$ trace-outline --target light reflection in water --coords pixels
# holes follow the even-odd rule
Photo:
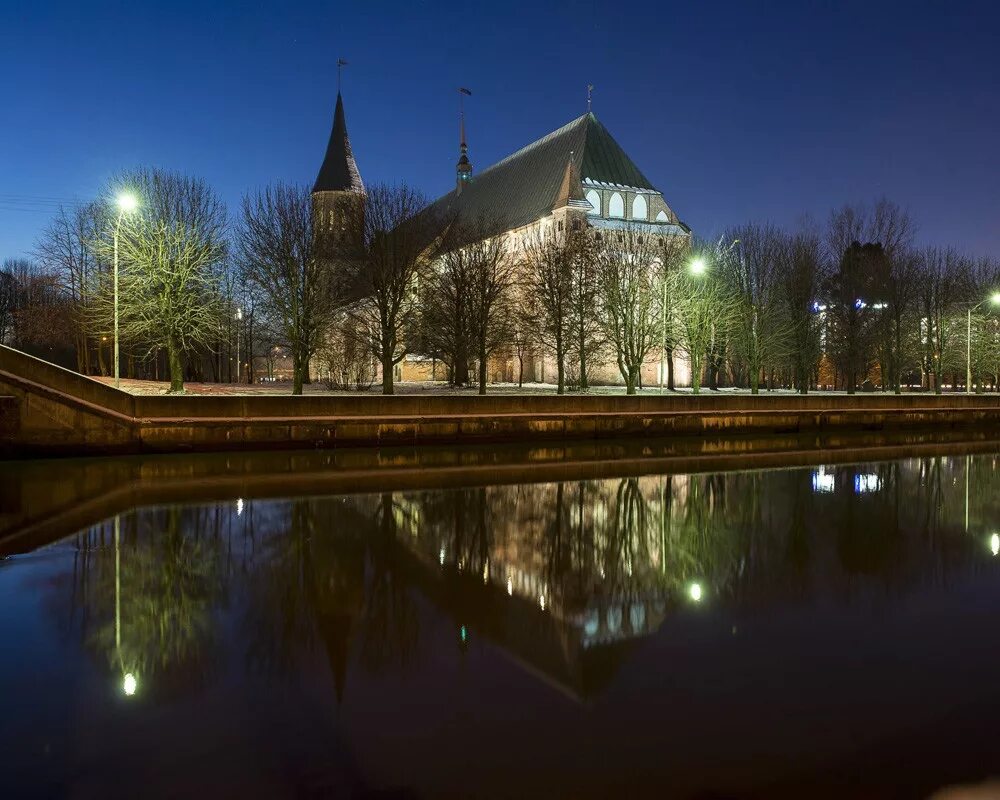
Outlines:
[[[130,697],[129,708],[201,696],[208,687],[233,681],[233,671],[271,684],[294,679],[319,658],[339,703],[364,683],[359,676],[419,675],[419,664],[436,664],[450,652],[472,664],[485,644],[505,654],[533,680],[541,679],[579,701],[600,696],[612,686],[634,648],[670,624],[716,626],[731,640],[752,639],[753,625],[743,625],[740,615],[865,602],[888,604],[896,597],[932,588],[952,590],[996,567],[1000,546],[1000,476],[991,457],[980,458],[931,458],[850,466],[708,474],[685,474],[372,494],[148,509],[121,514],[118,535],[112,521],[96,524],[59,547],[73,557],[60,567],[67,573],[42,585],[54,630],[70,632],[116,694]],[[435,621],[446,620],[446,644],[434,637]],[[649,662],[648,674],[661,675],[664,663]]]

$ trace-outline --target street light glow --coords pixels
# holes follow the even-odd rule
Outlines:
[[[993,556],[997,556],[1000,552],[1000,534],[995,533],[991,535],[990,544],[990,548]]]
[[[990,301],[995,305],[1000,305],[1000,290],[991,295]]]
[[[705,260],[699,257],[694,259],[690,264],[690,270],[693,275],[701,275],[706,271],[707,267]]]
[[[134,696],[137,690],[137,681],[135,677],[132,673],[128,673],[124,676],[123,683],[123,691],[126,696]]]
[[[700,602],[703,595],[701,584],[696,582],[690,585],[688,592],[691,599],[695,602]]]
[[[132,193],[124,192],[117,197],[117,204],[120,210],[125,213],[129,213],[135,210],[138,206],[138,202],[136,198]]]

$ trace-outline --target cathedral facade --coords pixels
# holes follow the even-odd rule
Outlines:
[[[477,173],[468,156],[463,120],[460,130],[460,150],[454,189],[431,204],[428,211],[440,219],[481,226],[484,219],[493,227],[484,234],[503,237],[509,247],[521,253],[525,244],[541,237],[585,228],[599,232],[629,229],[646,235],[679,239],[681,246],[689,246],[691,231],[679,219],[661,192],[641,171],[595,115],[590,111]],[[338,94],[333,130],[325,158],[313,191],[317,234],[323,237],[323,248],[333,250],[346,246],[344,215],[363,213],[364,188],[348,139],[342,99]],[[413,352],[397,366],[397,380],[430,380],[447,378],[446,367],[425,353]],[[538,350],[525,365],[525,381],[555,382],[556,370],[553,358]],[[587,368],[591,384],[619,384],[623,382],[613,356],[609,354]],[[514,382],[519,372],[514,358],[501,354],[491,359],[487,375],[491,382]],[[660,352],[651,353],[642,370],[642,383],[648,386],[660,382]],[[675,384],[684,385],[690,381],[685,360],[674,357]]]

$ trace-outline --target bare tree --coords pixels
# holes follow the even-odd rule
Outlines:
[[[422,295],[421,300],[424,348],[449,363],[452,385],[465,386],[469,381],[469,364],[473,347],[472,293],[475,279],[474,254],[471,249],[460,245],[468,240],[464,236],[459,240],[455,231],[450,231],[441,255],[427,272],[426,278],[422,282]]]
[[[728,230],[723,238],[734,243],[718,266],[733,298],[735,319],[733,340],[739,357],[745,365],[751,393],[757,394],[765,367],[772,366],[786,355],[790,342],[790,327],[785,306],[782,302],[779,266],[782,241],[782,234],[771,225],[747,224]]]
[[[573,290],[572,250],[574,237],[580,234],[571,231],[565,237],[551,230],[538,229],[524,242],[522,251],[526,276],[524,289],[536,298],[538,315],[536,326],[541,343],[554,354],[557,366],[557,394],[564,394],[566,382],[566,356],[571,343],[571,313]]]
[[[791,343],[790,356],[794,384],[801,394],[807,394],[821,356],[821,312],[818,300],[824,279],[823,275],[819,236],[806,230],[794,235],[784,237],[779,255],[782,288],[781,299],[785,306],[785,314],[790,326]]]
[[[965,327],[957,313],[957,305],[963,301],[967,294],[969,262],[954,249],[928,248],[920,254],[918,303],[920,322],[920,336],[923,353],[923,368],[936,393],[941,393],[944,372],[949,369],[957,370],[961,361],[961,350],[965,340]]]
[[[58,277],[62,288],[72,303],[77,363],[77,370],[84,374],[92,373],[91,348],[95,349],[103,368],[104,364],[104,352],[114,321],[99,311],[104,307],[94,303],[107,272],[112,268],[110,263],[101,261],[93,245],[112,223],[105,203],[94,202],[68,211],[63,207],[43,232],[36,245],[34,255],[45,270]]]
[[[120,330],[123,338],[148,343],[150,349],[163,348],[167,351],[171,392],[183,391],[185,355],[196,347],[209,345],[217,334],[218,308],[214,300],[217,296],[218,272],[226,253],[226,210],[213,190],[202,180],[154,168],[141,168],[118,176],[111,184],[115,187],[129,187],[139,199],[139,210],[123,219],[119,241],[121,271],[119,285]],[[99,258],[109,260],[112,248],[111,234],[108,230],[95,245]],[[106,285],[101,295],[105,316],[109,315],[110,293]]]
[[[660,250],[657,239],[633,225],[626,225],[621,230],[605,235],[594,249],[599,302],[599,316],[604,334],[613,345],[619,370],[625,382],[627,394],[635,394],[639,381],[641,367],[647,355],[656,345],[661,333]]]
[[[584,390],[589,388],[589,367],[591,362],[601,351],[604,344],[601,321],[596,311],[599,304],[599,284],[598,267],[595,249],[597,242],[594,236],[577,235],[571,238],[572,247],[569,252],[572,277],[572,290],[570,300],[570,314],[571,344],[569,348],[579,364],[579,387]]]
[[[516,275],[516,262],[512,255],[506,235],[497,235],[477,240],[466,247],[469,252],[472,279],[470,302],[470,316],[472,336],[478,362],[478,372],[479,394],[486,394],[488,358],[509,341],[511,325],[510,301]]]
[[[877,324],[884,301],[877,290],[883,280],[879,277],[887,272],[888,259],[881,245],[877,243],[862,244],[855,241],[843,253],[836,268],[829,276],[827,283],[828,311],[827,347],[849,394],[855,393],[858,385],[866,380],[874,361]]]
[[[0,268],[0,345],[7,343],[13,332],[14,313],[16,309],[16,284],[14,275],[9,262],[5,262]]]
[[[339,308],[339,294],[332,265],[317,256],[311,194],[306,187],[278,184],[243,198],[242,221],[237,237],[243,273],[247,281],[257,288],[275,329],[291,353],[293,361],[293,394],[301,394],[307,378],[310,360],[321,343],[322,335]]]
[[[407,353],[407,335],[418,328],[417,312],[418,304],[417,282],[436,254],[441,222],[427,206],[424,196],[406,185],[392,186],[383,184],[368,188],[364,213],[357,223],[356,240],[360,242],[361,254],[347,276],[351,293],[357,298],[352,307],[360,335],[368,335],[371,349],[381,365],[383,394],[394,394],[393,368]]]
[[[730,245],[721,240],[714,244],[699,243],[694,246],[692,264],[704,265],[703,269],[696,271],[689,269],[681,273],[679,283],[679,329],[681,346],[688,355],[690,364],[692,389],[695,394],[700,392],[702,377],[707,358],[719,349],[718,342],[726,339],[735,319],[734,303],[730,292],[717,273],[717,264],[729,256]]]

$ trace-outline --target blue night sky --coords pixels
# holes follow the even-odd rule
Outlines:
[[[326,147],[336,93],[336,59],[345,57],[344,93],[349,131],[364,181],[410,182],[433,198],[453,187],[457,145],[457,86],[469,86],[475,95],[467,101],[470,157],[481,169],[586,111],[586,84],[595,84],[594,111],[684,220],[703,236],[750,219],[794,226],[805,213],[824,223],[831,207],[885,195],[909,209],[918,226],[919,243],[955,244],[975,254],[1000,254],[1000,192],[997,187],[1000,120],[1000,11],[992,3],[748,2],[394,3],[80,2],[0,0],[0,258],[27,254],[58,200],[86,200],[118,169],[145,163],[204,176],[235,211],[244,191],[278,180],[312,184]]]

